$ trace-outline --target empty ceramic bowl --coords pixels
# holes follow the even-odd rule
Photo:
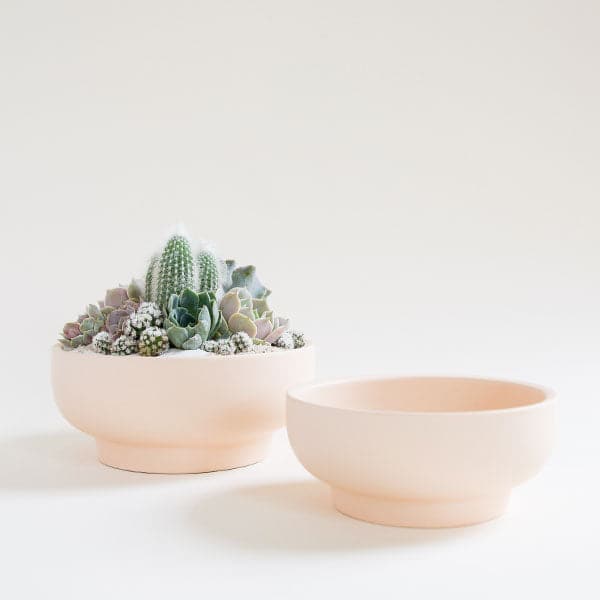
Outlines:
[[[298,458],[308,471],[331,486],[335,507],[342,513],[366,521],[389,525],[417,527],[447,527],[473,524],[497,517],[504,512],[512,488],[536,474],[550,455],[554,437],[555,401],[551,392],[540,387],[510,382],[479,379],[439,377],[402,377],[396,378],[356,380],[299,386],[288,391],[287,425],[290,442]]]

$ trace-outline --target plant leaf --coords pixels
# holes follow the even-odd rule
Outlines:
[[[253,298],[266,298],[271,292],[261,283],[256,274],[256,267],[252,265],[236,268],[232,273],[232,282],[233,286],[242,287],[246,288],[250,293]]]
[[[174,346],[178,348],[182,348],[183,344],[187,341],[188,337],[188,332],[182,327],[175,326],[171,327],[167,330],[167,333],[170,343]]]
[[[204,341],[200,335],[194,335],[182,344],[182,349],[187,350],[194,350],[199,349]]]
[[[229,318],[228,324],[230,331],[234,333],[243,331],[247,333],[251,338],[256,337],[257,328],[253,321],[246,316],[240,313],[236,313]]]
[[[171,313],[174,309],[178,307],[179,303],[179,297],[175,294],[171,294],[171,295],[168,301],[167,309],[167,313]]]
[[[207,332],[211,329],[211,317],[208,309],[206,306],[202,306],[198,315],[198,323],[203,325]]]
[[[236,313],[240,311],[241,307],[241,303],[236,291],[231,292],[226,293],[221,300],[220,307],[224,318],[228,321],[231,316]]]
[[[185,308],[189,313],[195,317],[198,312],[200,303],[198,295],[190,289],[185,288],[180,295],[179,306]]]
[[[255,325],[257,329],[257,333],[256,333],[255,337],[263,340],[272,332],[273,328],[271,321],[267,318],[262,318],[255,321]]]

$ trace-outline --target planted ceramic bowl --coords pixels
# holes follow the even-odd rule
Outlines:
[[[62,414],[72,425],[96,439],[99,459],[104,464],[126,470],[154,473],[195,473],[221,470],[244,466],[261,461],[266,455],[273,432],[283,426],[285,421],[285,392],[290,386],[313,380],[315,367],[314,346],[308,345],[303,348],[258,354],[250,353],[220,356],[199,351],[172,351],[161,356],[150,358],[137,355],[116,357],[87,351],[65,351],[56,345],[52,350],[51,373],[55,400]]]
[[[288,391],[287,425],[290,442],[298,458],[308,471],[331,486],[334,505],[342,514],[378,524],[415,527],[448,527],[474,524],[497,517],[505,511],[512,488],[529,479],[539,471],[551,452],[554,438],[555,400],[551,392],[536,386],[493,380],[437,377],[409,377],[405,378],[372,379],[305,385]]]

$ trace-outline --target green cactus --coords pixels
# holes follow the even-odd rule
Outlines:
[[[155,326],[145,329],[141,334],[138,349],[141,356],[157,356],[169,349],[169,340],[165,330]]]
[[[251,337],[245,332],[241,331],[233,334],[228,340],[234,345],[236,353],[246,353],[252,351],[253,341]]]
[[[194,289],[194,270],[195,266],[194,259],[188,239],[181,235],[174,235],[168,241],[160,257],[151,259],[146,276],[146,299],[156,303],[161,307],[166,307],[171,294],[179,294],[182,290],[187,288]]]
[[[110,354],[112,342],[109,333],[105,331],[101,331],[95,335],[92,341],[92,347],[95,352],[103,354]]]
[[[272,345],[285,349],[294,349],[294,339],[292,333],[286,330]]]
[[[292,331],[291,333],[295,349],[301,348],[305,346],[306,344],[305,336],[303,332],[299,331]]]
[[[134,339],[139,339],[142,332],[146,329],[153,326],[151,315],[142,313],[134,313],[127,319],[123,328],[123,333],[127,336]]]
[[[236,347],[233,342],[229,339],[219,340],[215,352],[221,355],[231,355],[236,353]]]
[[[219,341],[215,340],[208,340],[202,345],[202,349],[207,352],[212,353],[216,353],[217,349],[219,345]]]
[[[119,356],[125,356],[137,353],[138,349],[138,342],[134,339],[125,335],[121,335],[112,343],[111,350],[111,354]]]
[[[156,280],[159,265],[160,261],[160,257],[158,254],[154,254],[151,258],[147,270],[145,280],[145,287],[144,294],[146,298],[150,298],[153,289],[153,285]]]
[[[219,289],[221,282],[219,265],[217,257],[209,251],[203,250],[197,257],[198,279],[198,292],[215,292]]]

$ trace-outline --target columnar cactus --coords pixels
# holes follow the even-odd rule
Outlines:
[[[145,280],[145,297],[150,299],[154,284],[158,276],[158,272],[160,261],[160,257],[158,254],[154,254],[151,258],[147,270]]]
[[[171,294],[177,294],[187,288],[194,289],[196,286],[194,280],[195,265],[190,243],[183,235],[175,235],[170,238],[161,254],[160,258],[151,260],[146,277],[146,299],[155,302],[162,307],[166,306]]]
[[[217,257],[211,252],[207,250],[203,250],[197,257],[198,281],[198,292],[216,292],[221,287],[221,281],[219,263]]]

